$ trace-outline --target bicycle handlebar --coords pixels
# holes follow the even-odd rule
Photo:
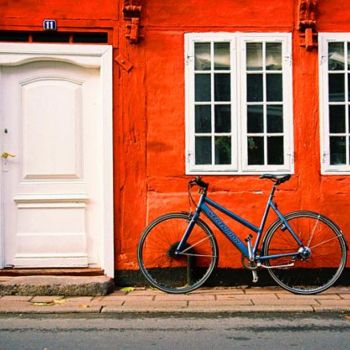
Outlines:
[[[206,190],[208,189],[209,184],[203,181],[202,180],[200,176],[197,176],[196,178],[190,181],[189,182],[189,186],[191,187],[196,185]]]

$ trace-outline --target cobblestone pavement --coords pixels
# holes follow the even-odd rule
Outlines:
[[[311,296],[301,296],[292,294],[277,287],[251,288],[202,288],[194,292],[187,294],[174,295],[166,294],[160,291],[148,288],[125,288],[117,290],[107,296],[83,297],[48,296],[0,296],[0,314],[14,313],[18,314],[29,313],[212,313],[229,312],[233,313],[248,312],[350,312],[350,287],[338,287],[332,288],[320,294]]]

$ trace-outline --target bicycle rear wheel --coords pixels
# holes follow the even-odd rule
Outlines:
[[[304,247],[300,247],[285,226],[281,221],[276,222],[267,232],[263,247],[263,255],[287,254],[300,251],[299,253],[293,256],[270,259],[267,263],[268,270],[271,276],[280,286],[289,291],[298,294],[317,294],[327,289],[333,285],[340,276],[346,264],[347,250],[346,242],[340,229],[329,219],[319,214],[306,211],[299,211],[285,215],[290,226],[302,242]]]
[[[189,292],[201,286],[209,277],[216,265],[218,253],[216,240],[208,226],[200,219],[196,222],[188,238],[184,248],[181,253],[175,256],[175,251],[191,219],[191,215],[187,213],[171,213],[162,216],[151,223],[145,230],[138,245],[138,261],[140,269],[147,280],[153,286],[168,293],[184,293]]]

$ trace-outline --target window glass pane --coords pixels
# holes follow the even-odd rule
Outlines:
[[[210,43],[195,43],[195,70],[210,70],[211,66],[210,51]]]
[[[282,74],[268,74],[266,75],[267,93],[267,101],[282,101]]]
[[[216,74],[214,75],[214,79],[215,89],[214,87],[215,95],[215,101],[230,101],[231,90],[230,83],[230,74]]]
[[[280,43],[266,43],[266,69],[269,70],[281,70],[282,68],[282,44]]]
[[[212,162],[211,141],[211,137],[204,137],[200,136],[202,137],[196,137],[195,140],[195,163],[198,164],[211,164]]]
[[[226,70],[230,69],[230,43],[215,43],[214,46],[214,69],[219,70]]]
[[[246,52],[247,70],[262,70],[262,43],[247,43],[246,46]]]
[[[283,132],[283,106],[281,105],[268,105],[267,108],[267,132],[272,133],[278,133]]]
[[[350,69],[350,42],[348,42],[347,45],[347,57],[348,69]]]
[[[329,106],[329,132],[332,133],[344,133],[345,131],[345,106],[343,105],[333,105]]]
[[[262,137],[248,137],[248,165],[263,165],[264,163],[264,138]]]
[[[284,158],[283,156],[284,152],[283,141],[283,137],[281,136],[277,136],[279,137],[268,137],[267,141],[268,155],[267,153],[268,160],[268,164],[271,165],[276,165],[283,164],[284,162]]]
[[[247,109],[247,125],[248,133],[260,133],[264,131],[263,110],[263,106],[261,105],[249,105]]]
[[[231,138],[226,136],[222,136],[224,137],[215,137],[215,164],[230,164],[231,162]]]
[[[247,101],[250,102],[256,102],[263,101],[263,75],[261,74],[247,74]]]
[[[345,91],[344,78],[344,74],[329,74],[329,101],[333,102],[334,101],[344,101],[345,99]]]
[[[198,133],[202,133],[211,132],[211,106],[209,105],[199,105],[195,106],[195,132]]]
[[[346,141],[345,137],[330,137],[330,164],[334,165],[341,164],[345,164],[346,162]]]
[[[211,83],[210,74],[196,74],[195,77],[195,101],[210,101],[211,99]]]
[[[345,55],[344,54],[344,43],[342,42],[334,42],[328,44],[328,66],[329,70],[344,70]]]
[[[231,132],[231,107],[228,105],[216,105],[215,108],[215,132]]]
[[[350,101],[350,74],[348,74],[348,101]]]

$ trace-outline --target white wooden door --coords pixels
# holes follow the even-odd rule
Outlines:
[[[103,221],[103,163],[103,141],[101,109],[100,69],[83,67],[67,62],[52,61],[43,58],[34,62],[28,62],[14,66],[2,66],[0,71],[1,147],[2,227],[3,265],[19,267],[70,267],[101,266],[101,245]]]

